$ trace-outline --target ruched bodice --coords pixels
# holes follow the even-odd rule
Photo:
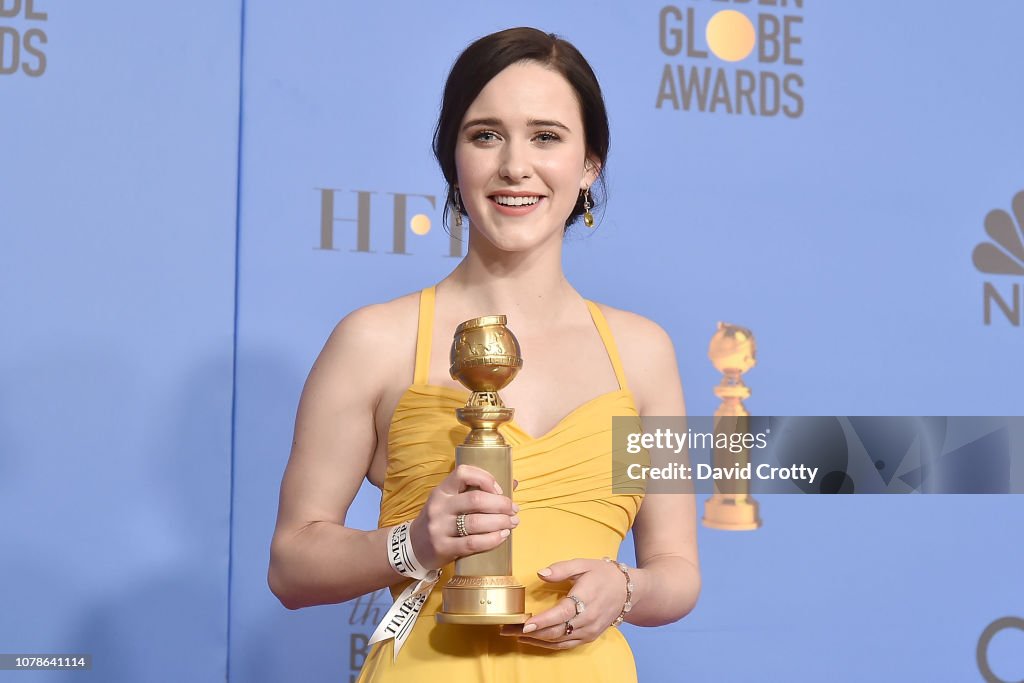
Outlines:
[[[535,572],[554,562],[575,558],[615,557],[638,511],[642,496],[612,493],[612,416],[638,416],[610,330],[598,306],[586,302],[610,357],[620,388],[595,397],[574,409],[545,434],[533,438],[513,421],[500,426],[500,432],[512,448],[514,477],[520,482],[512,497],[520,507],[520,523],[513,533],[513,573],[526,587],[527,611],[536,614],[553,606],[571,590],[571,583],[543,582]],[[573,680],[624,682],[635,680],[633,656],[617,628],[609,628],[594,642],[562,652],[522,644],[498,634],[498,627],[437,625],[433,615],[441,606],[441,585],[455,573],[453,563],[443,568],[441,582],[429,597],[397,660],[392,662],[393,641],[376,644],[368,656],[359,681],[438,680],[445,676],[461,681],[550,681]],[[455,447],[462,443],[469,429],[455,419],[455,409],[466,404],[468,391],[427,384],[435,291],[431,287],[422,291],[414,382],[398,400],[388,434],[388,457],[378,526],[390,527],[417,516],[430,493],[453,469]],[[396,597],[409,582],[391,587]]]

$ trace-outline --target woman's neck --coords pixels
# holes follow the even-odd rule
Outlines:
[[[525,252],[502,252],[495,250],[477,249],[471,244],[466,257],[459,264],[438,286],[439,291],[459,302],[458,309],[464,319],[498,313],[505,314],[529,324],[557,319],[582,299],[565,277],[561,261],[561,240]]]

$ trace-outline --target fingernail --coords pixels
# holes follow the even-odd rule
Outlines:
[[[518,513],[520,510],[520,506],[516,505],[518,504],[513,504],[512,507],[512,509],[514,513]]]
[[[509,529],[505,529],[501,530],[500,535],[503,538],[508,537],[511,533]]]
[[[511,517],[510,518],[510,523],[517,526],[520,520],[517,516],[513,516]]]
[[[522,632],[525,633],[529,633],[535,631],[538,625],[531,623],[525,625]]]
[[[553,571],[549,568],[544,568],[538,571],[537,570],[537,574],[541,576],[549,576],[552,572]]]
[[[503,491],[499,484],[495,481],[494,488],[495,492],[499,495],[503,495]]]

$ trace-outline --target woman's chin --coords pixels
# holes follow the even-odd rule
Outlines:
[[[538,231],[522,232],[509,234],[498,231],[483,234],[484,240],[494,249],[502,252],[515,253],[527,252],[542,248],[552,241],[552,235],[542,234]],[[556,237],[561,238],[560,234]]]

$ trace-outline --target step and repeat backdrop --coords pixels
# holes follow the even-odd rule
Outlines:
[[[675,342],[689,413],[708,416],[718,406],[707,346],[719,320],[749,327],[757,337],[758,365],[746,374],[750,411],[768,415],[1020,415],[1024,294],[1024,65],[1018,38],[1024,7],[1018,3],[834,1],[521,2],[514,7],[457,3],[245,2],[138,3],[0,0],[0,462],[1,652],[91,654],[91,670],[0,674],[46,680],[353,681],[388,601],[382,591],[347,604],[287,611],[266,587],[269,547],[298,398],[309,367],[338,320],[354,309],[420,289],[445,277],[465,252],[464,236],[442,227],[444,184],[429,149],[444,80],[457,53],[478,36],[513,26],[532,25],[571,40],[591,62],[602,85],[612,124],[606,198],[594,230],[574,226],[565,239],[566,276],[586,297],[648,316],[664,326]],[[750,532],[700,531],[703,593],[697,609],[680,623],[653,629],[624,626],[642,680],[1018,680],[1024,676],[1023,505],[1019,496],[765,496],[761,501],[762,529]],[[376,526],[379,493],[365,484],[346,523],[364,530]],[[634,561],[629,537],[620,557]]]
[[[0,544],[0,654],[92,654],[89,671],[0,671],[0,681],[223,681],[227,636],[239,81],[241,28],[239,3],[160,3],[3,0],[0,6]]]

